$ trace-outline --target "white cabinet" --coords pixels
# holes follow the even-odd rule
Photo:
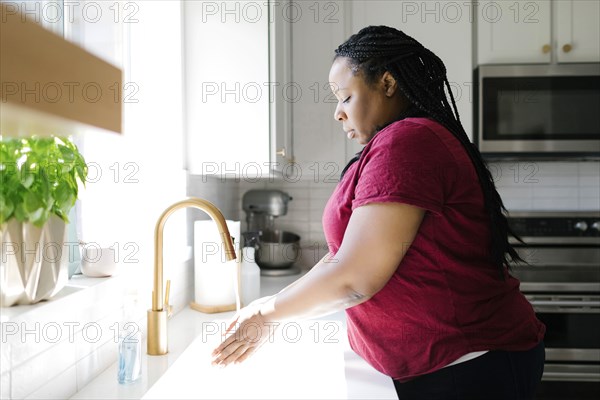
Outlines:
[[[303,18],[292,22],[293,52],[292,74],[294,82],[302,88],[302,96],[293,103],[293,152],[295,161],[302,169],[303,176],[315,180],[324,181],[337,180],[346,163],[362,146],[346,138],[340,123],[332,118],[337,103],[328,86],[328,75],[334,55],[334,50],[352,34],[369,25],[386,25],[395,27],[414,37],[443,59],[448,71],[448,78],[455,97],[463,125],[470,136],[472,131],[472,44],[471,21],[472,9],[469,2],[420,2],[356,0],[348,1],[298,2]]]
[[[185,112],[187,167],[190,174],[217,175],[225,178],[258,177],[268,172],[270,159],[269,148],[269,100],[270,94],[269,71],[269,11],[267,2],[240,1],[236,2],[187,1],[183,3],[184,29]]]
[[[292,113],[298,87],[292,79],[292,27],[299,5],[289,0],[257,2],[244,0],[236,2],[183,1],[185,93],[186,163],[190,174],[211,175],[235,180],[265,178],[270,176],[273,170],[283,171],[293,162]]]
[[[348,5],[344,1],[308,2],[293,2],[296,9],[292,18],[288,18],[292,33],[292,73],[294,88],[290,98],[293,114],[292,128],[293,150],[293,158],[296,168],[293,179],[301,178],[323,183],[337,181],[347,160],[346,147],[347,139],[340,122],[334,119],[334,112],[337,102],[330,89],[328,76],[332,63],[335,49],[346,39],[345,18]]]
[[[600,62],[600,1],[584,0],[560,0],[555,2],[556,14],[556,54],[558,62]]]
[[[544,63],[559,62],[600,62],[600,2],[585,0],[558,0],[554,1],[542,0],[535,1],[525,0],[504,1],[483,0],[476,2],[478,64]]]
[[[346,138],[340,123],[333,118],[337,101],[329,88],[328,76],[336,47],[361,28],[370,24],[386,24],[405,31],[419,40],[443,59],[448,69],[448,76],[466,132],[471,135],[472,95],[472,66],[471,3],[451,2],[450,7],[441,2],[341,1],[325,1],[305,2],[282,0],[266,2],[184,2],[187,148],[187,166],[191,174],[215,174],[226,178],[264,176],[276,168],[292,179],[309,179],[317,182],[336,181],[348,160],[362,147]],[[243,90],[259,90],[265,95],[255,99]],[[431,3],[436,8],[437,16],[430,12]],[[253,82],[259,85],[244,86]],[[265,18],[258,18],[260,12]]]
[[[479,2],[477,11],[478,55],[479,64],[506,63],[547,63],[551,61],[551,2],[546,0],[534,1],[504,1],[486,0]]]
[[[353,23],[352,28],[353,33],[368,25],[386,25],[394,27],[414,38],[441,58],[447,68],[447,76],[456,101],[461,121],[468,135],[472,137],[472,67],[473,63],[472,46],[472,20],[473,10],[470,2],[425,2],[356,0],[352,2]]]

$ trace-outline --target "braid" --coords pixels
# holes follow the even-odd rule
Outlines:
[[[362,73],[367,84],[374,84],[386,70],[396,79],[399,88],[408,101],[418,110],[446,127],[462,144],[474,166],[482,189],[486,211],[489,217],[491,230],[491,261],[500,271],[501,277],[504,278],[504,267],[510,268],[509,261],[523,261],[509,242],[508,235],[516,236],[510,228],[505,214],[506,209],[496,188],[490,171],[477,148],[471,143],[461,123],[455,100],[446,73],[446,68],[442,60],[411,37],[393,28],[382,26],[368,26],[352,36],[335,50],[336,56],[348,58],[349,65],[354,73]],[[450,98],[450,103],[446,94],[446,89]]]

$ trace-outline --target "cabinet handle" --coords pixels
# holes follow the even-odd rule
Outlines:
[[[286,149],[284,148],[281,149],[276,151],[276,155],[278,155],[284,157],[286,156]]]
[[[551,50],[551,46],[548,44],[544,44],[542,48],[542,52],[545,54],[549,53]]]
[[[572,45],[570,44],[564,44],[562,48],[563,52],[568,53],[572,50]]]

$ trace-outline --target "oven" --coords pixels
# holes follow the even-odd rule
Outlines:
[[[521,290],[532,304],[538,317],[548,327],[545,338],[546,360],[543,381],[590,383],[596,388],[600,388],[600,212],[510,212],[509,224],[526,244],[512,241],[518,252],[529,265],[514,265],[512,274],[521,280]]]

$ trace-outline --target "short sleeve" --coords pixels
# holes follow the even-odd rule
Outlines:
[[[444,183],[441,178],[440,167],[448,162],[449,152],[437,136],[425,126],[404,121],[400,121],[379,132],[367,146],[366,152],[363,156],[356,186],[352,209],[371,203],[399,202],[412,205],[438,214],[442,212],[444,204]]]

